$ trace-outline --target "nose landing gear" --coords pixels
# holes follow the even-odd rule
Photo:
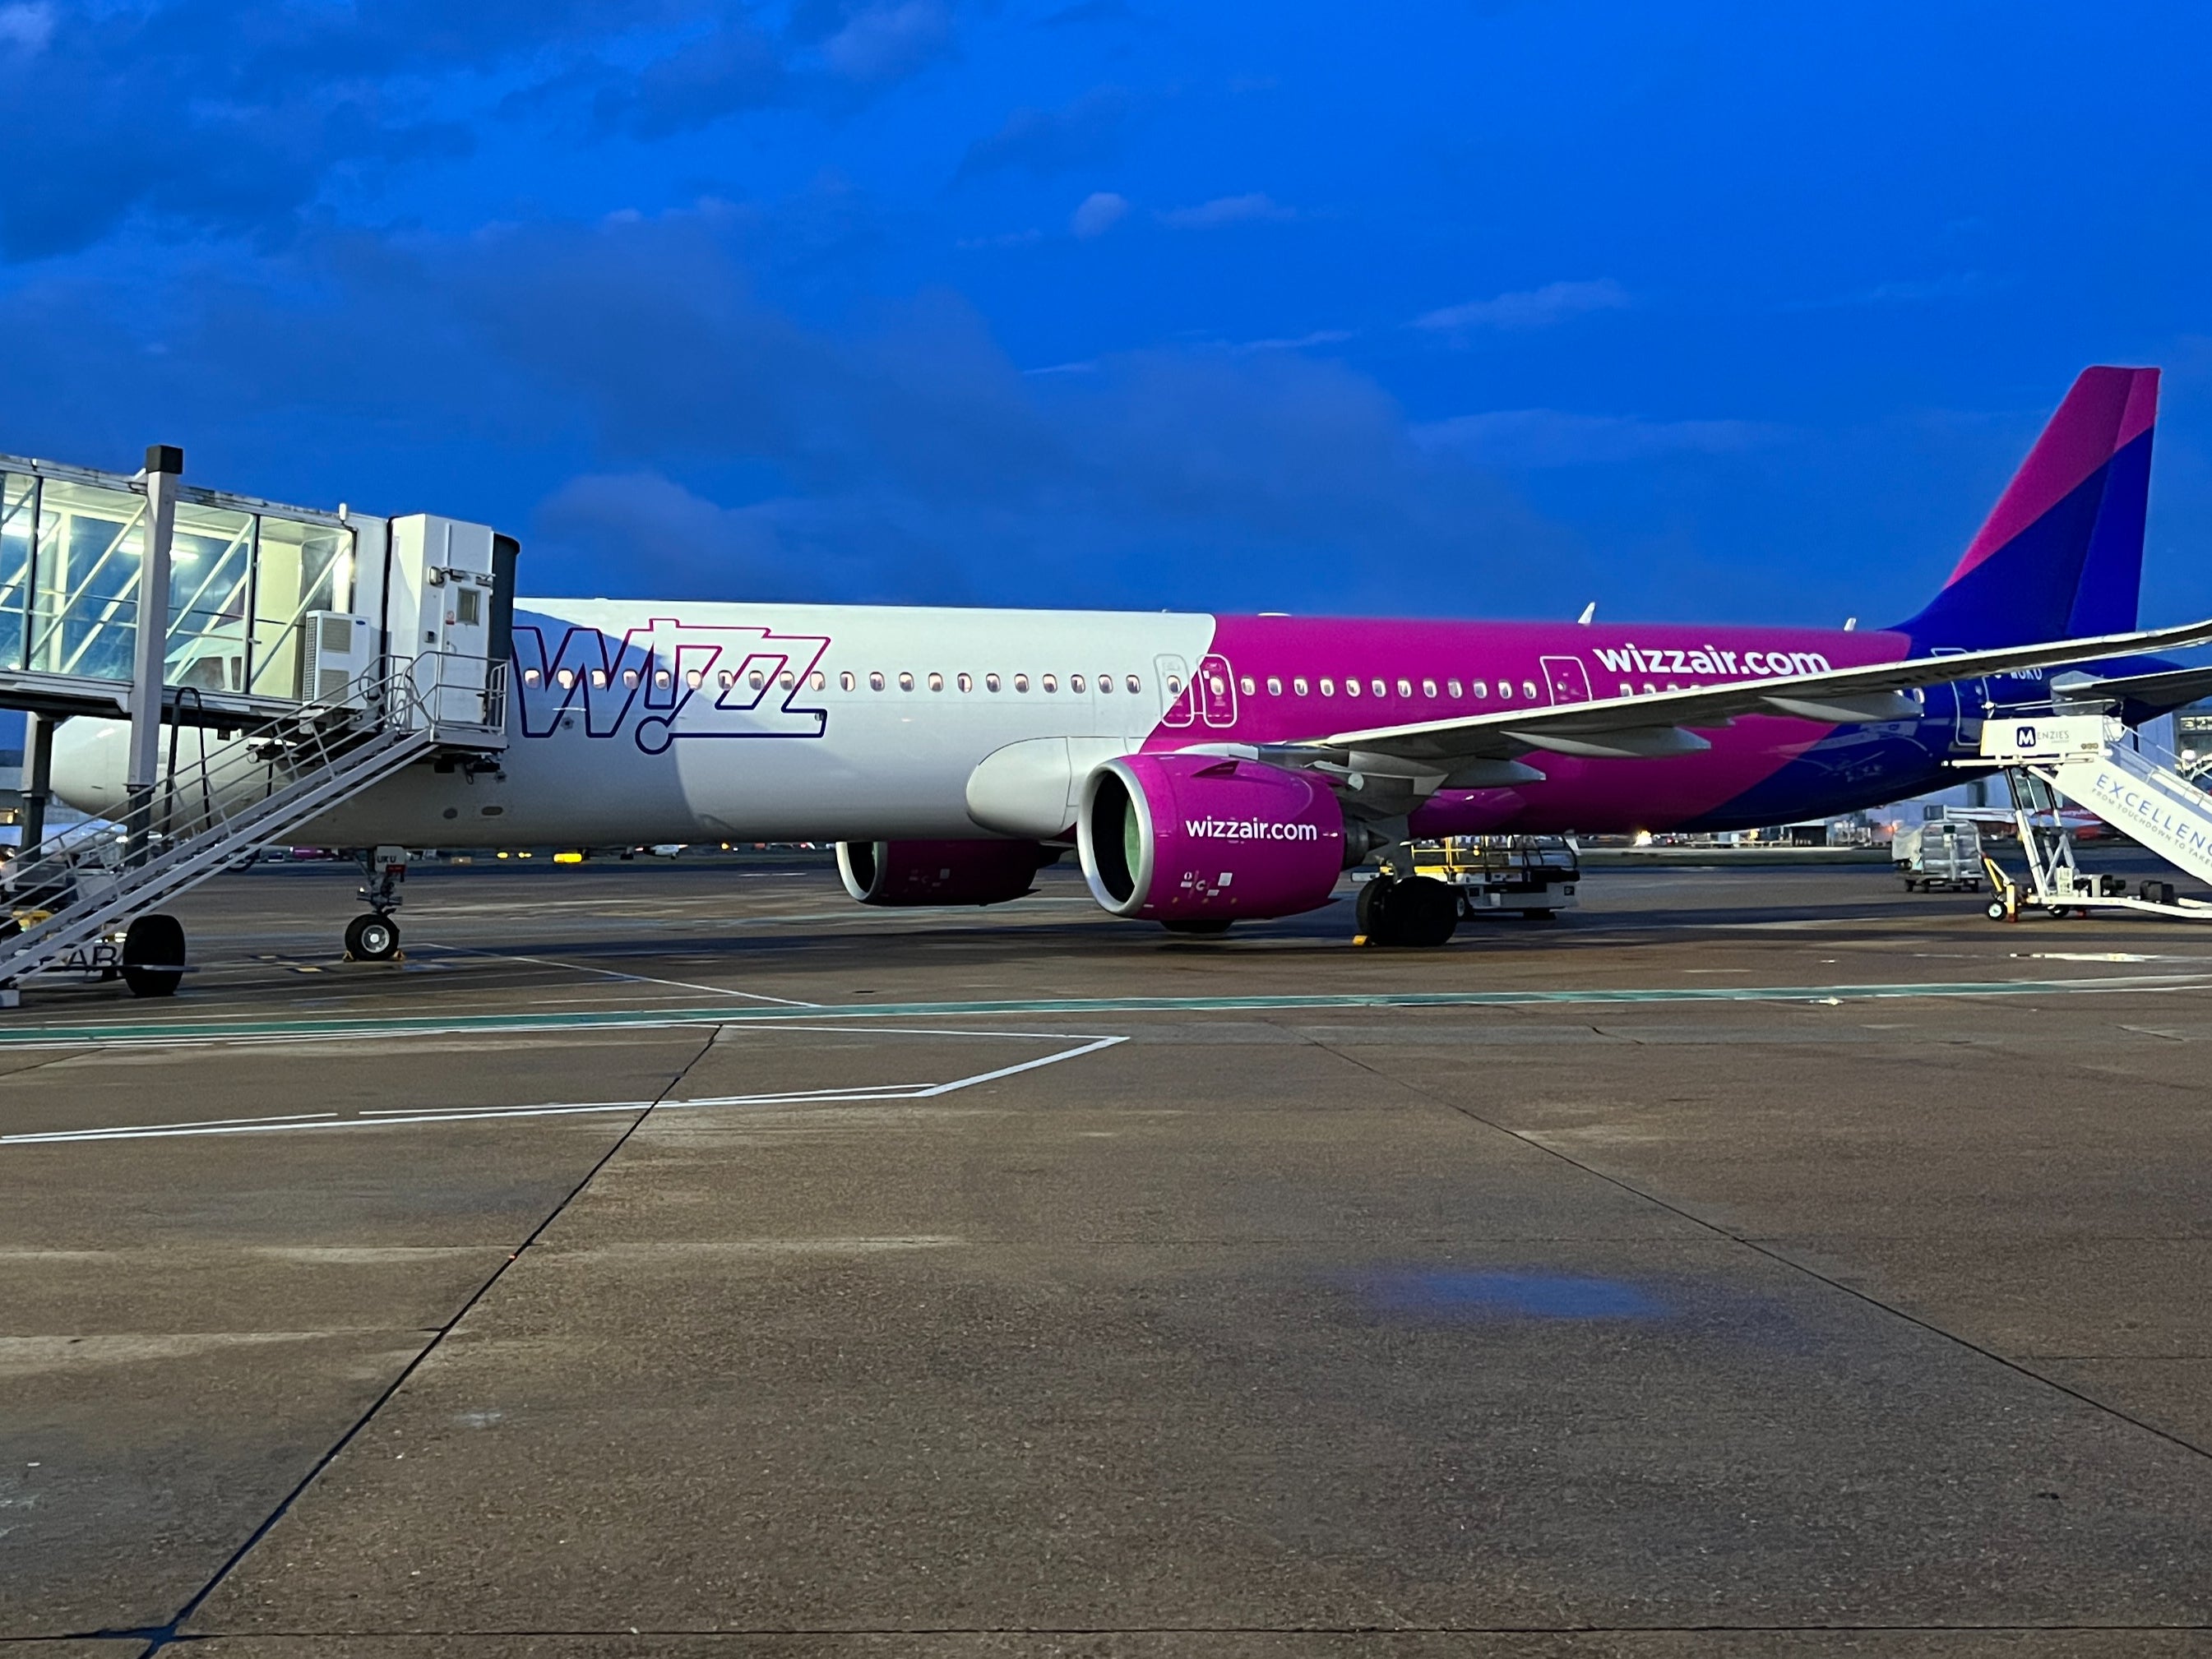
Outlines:
[[[346,958],[352,961],[391,962],[399,955],[399,930],[391,914],[403,902],[399,890],[410,860],[406,849],[395,847],[379,847],[363,860],[367,879],[357,896],[370,907],[369,913],[355,918],[344,933]]]

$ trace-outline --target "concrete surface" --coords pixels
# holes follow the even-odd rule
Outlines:
[[[820,859],[418,871],[396,967],[336,960],[354,878],[338,868],[258,868],[181,906],[198,969],[172,1003],[56,984],[0,1024],[0,1637],[26,1653],[134,1655],[182,1643],[220,1655],[1331,1655],[2173,1654],[2212,1651],[2211,935],[2142,920],[1990,924],[1971,896],[1907,896],[1880,869],[1607,872],[1563,925],[1478,924],[1442,953],[1352,950],[1346,907],[1198,944],[1100,915],[1066,872],[1003,910],[872,913],[848,904]]]

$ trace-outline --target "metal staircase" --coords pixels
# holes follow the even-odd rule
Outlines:
[[[177,727],[171,727],[171,762],[158,785],[115,821],[73,828],[22,852],[9,870],[8,937],[0,939],[0,1000],[26,977],[46,969],[120,972],[142,994],[165,994],[184,971],[182,934],[173,923],[129,933],[119,947],[109,936],[130,918],[161,921],[149,913],[293,830],[445,745],[428,702],[438,694],[410,664],[355,681],[335,697],[275,718],[215,745],[188,763],[176,757]]]
[[[2171,883],[2145,881],[2134,896],[2117,878],[2091,876],[2075,868],[2071,840],[2056,810],[2062,798],[2098,817],[2184,871],[2212,884],[2212,795],[2182,775],[2180,763],[2106,714],[1991,717],[1984,724],[1980,758],[2002,767],[2011,787],[2022,845],[2030,857],[2033,902],[2055,911],[2105,908],[2154,909],[2167,915],[2212,921],[2212,905],[2176,896]]]

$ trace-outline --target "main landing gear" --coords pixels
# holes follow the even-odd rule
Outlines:
[[[1361,887],[1356,903],[1358,931],[1370,943],[1381,945],[1434,947],[1447,944],[1454,935],[1459,916],[1459,898],[1452,885],[1432,878],[1379,874]]]
[[[371,908],[349,924],[344,935],[345,955],[349,961],[388,962],[399,956],[400,931],[392,915],[403,902],[399,890],[410,859],[405,848],[380,846],[363,860],[367,880],[357,894]]]

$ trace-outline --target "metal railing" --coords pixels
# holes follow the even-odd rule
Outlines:
[[[440,684],[436,665],[424,677],[420,659],[360,677],[337,696],[269,721],[209,749],[203,731],[201,756],[180,765],[173,727],[169,767],[156,785],[131,800],[118,817],[91,829],[81,824],[22,851],[9,866],[4,883],[11,911],[31,913],[30,924],[0,942],[0,982],[29,971],[141,901],[179,891],[377,780],[438,741],[438,726],[422,684]]]

